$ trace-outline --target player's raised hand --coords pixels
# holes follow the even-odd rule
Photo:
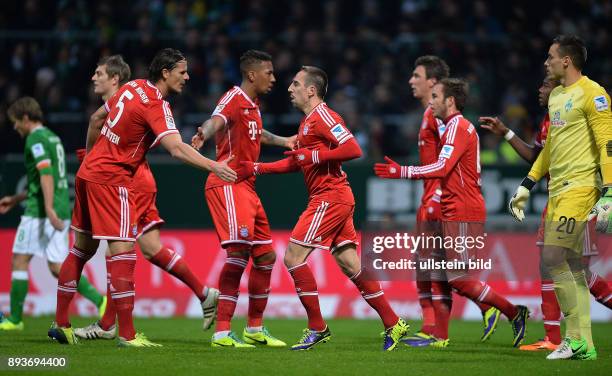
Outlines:
[[[296,162],[299,166],[306,166],[319,163],[318,150],[312,150],[304,148],[288,151],[284,151],[284,155],[293,157]]]
[[[223,161],[219,162],[214,162],[211,171],[221,179],[228,182],[235,182],[237,178],[237,175],[235,171],[229,167],[229,163],[236,157],[233,155]]]
[[[486,129],[499,136],[504,136],[509,129],[505,125],[499,118],[495,117],[490,117],[482,116],[484,117],[479,117],[478,121],[479,121],[481,128]]]
[[[11,210],[16,204],[17,202],[14,198],[13,196],[5,196],[0,199],[0,214],[5,214]]]
[[[604,192],[601,197],[591,211],[588,217],[589,221],[596,217],[596,231],[604,233],[612,233],[612,188],[605,188]]]
[[[376,163],[374,167],[375,174],[380,178],[393,179],[408,178],[408,166],[400,166],[397,162],[386,156],[384,158],[387,163]]]

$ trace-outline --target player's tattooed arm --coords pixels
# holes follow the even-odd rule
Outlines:
[[[200,150],[204,143],[213,136],[221,129],[225,126],[224,120],[219,116],[213,116],[213,117],[204,122],[201,126],[197,128],[197,133],[192,137],[192,141],[191,146],[197,150]]]
[[[89,152],[95,143],[97,139],[100,134],[106,118],[107,112],[105,106],[102,106],[91,115],[87,132],[86,147],[87,152]]]
[[[20,193],[10,196],[5,196],[0,199],[0,214],[5,214],[11,210],[15,205],[23,201],[27,198],[27,190],[25,190]]]
[[[498,117],[480,117],[479,120],[481,128],[487,129],[495,135],[502,136],[507,140],[512,147],[523,159],[529,163],[533,163],[536,159],[542,149],[539,145],[529,145],[507,127],[505,125]]]
[[[294,135],[290,137],[284,137],[276,135],[264,129],[262,133],[261,143],[267,145],[283,147],[289,149],[293,149],[296,143],[297,135]]]

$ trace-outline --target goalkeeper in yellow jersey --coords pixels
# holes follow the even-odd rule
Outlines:
[[[545,64],[548,75],[562,82],[551,92],[548,103],[550,126],[547,142],[528,174],[516,191],[509,204],[510,211],[517,220],[522,221],[530,189],[546,174],[550,174],[548,209],[546,219],[542,261],[553,279],[555,292],[566,321],[566,335],[561,344],[547,359],[576,359],[593,360],[598,357],[591,336],[590,303],[589,291],[581,261],[581,254],[586,223],[590,217],[597,216],[597,230],[604,232],[612,232],[611,214],[612,194],[612,117],[610,109],[610,98],[604,88],[581,73],[587,57],[587,52],[583,41],[575,36],[558,36],[552,41]]]

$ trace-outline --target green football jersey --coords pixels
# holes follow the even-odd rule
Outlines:
[[[59,137],[46,127],[41,126],[34,129],[27,137],[25,143],[25,163],[27,175],[27,185],[28,191],[26,203],[26,207],[24,215],[41,218],[46,216],[44,205],[44,198],[40,180],[40,175],[52,175],[54,183],[54,208],[59,218],[65,220],[70,218],[71,212],[68,189],[68,182],[66,176],[66,169],[64,148]]]

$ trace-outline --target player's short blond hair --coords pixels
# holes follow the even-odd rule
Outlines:
[[[106,72],[111,79],[115,76],[118,76],[119,80],[119,85],[122,85],[128,82],[131,76],[131,71],[130,66],[126,63],[121,55],[117,54],[102,58],[98,63],[98,66],[105,66]]]

